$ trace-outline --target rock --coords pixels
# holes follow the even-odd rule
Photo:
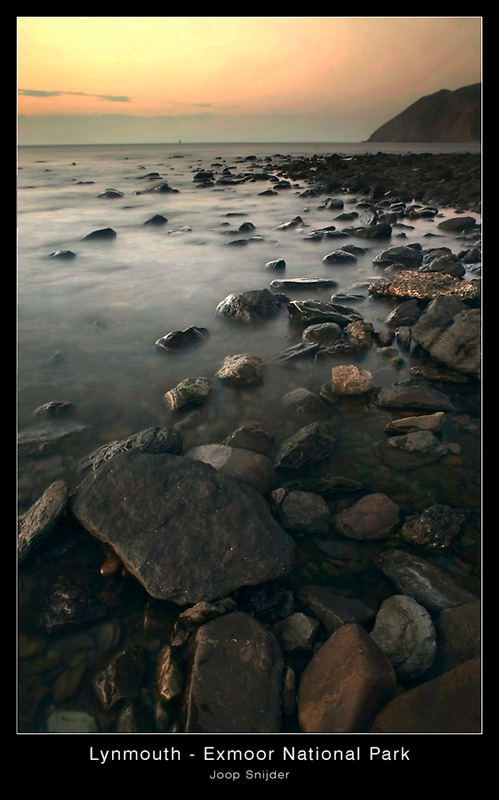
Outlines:
[[[389,434],[404,434],[420,430],[437,431],[441,428],[444,422],[445,418],[444,412],[436,412],[433,414],[406,417],[393,420],[385,425],[385,432]]]
[[[89,431],[88,426],[76,421],[62,420],[53,421],[49,420],[42,424],[25,428],[18,432],[18,452],[19,456],[38,455],[47,455],[58,451],[82,438]]]
[[[341,326],[334,322],[327,322],[307,326],[303,332],[302,337],[303,342],[310,344],[329,345],[334,344],[341,335]]]
[[[50,401],[38,407],[33,411],[33,416],[38,417],[55,418],[59,418],[64,416],[72,411],[74,407],[73,403],[66,401]]]
[[[243,223],[239,226],[239,231],[242,232],[250,232],[256,230],[256,226],[252,223],[248,221]]]
[[[52,684],[52,695],[55,703],[59,704],[65,701],[71,697],[77,689],[81,682],[86,669],[86,654],[80,653],[71,658],[69,664]]]
[[[464,275],[466,270],[454,255],[444,255],[434,259],[427,264],[420,267],[420,272],[436,272],[455,276],[455,277],[460,278]]]
[[[319,343],[310,343],[301,341],[301,342],[289,347],[282,351],[275,357],[274,361],[284,363],[297,359],[314,355],[319,349]]]
[[[342,249],[338,249],[324,256],[322,260],[327,263],[335,263],[356,262],[357,258],[354,254]]]
[[[296,711],[296,675],[293,669],[288,665],[285,670],[283,685],[283,695],[282,699],[283,713],[287,716],[293,716]]]
[[[332,395],[347,396],[364,394],[372,388],[373,382],[373,376],[369,371],[358,367],[354,365],[339,365],[332,368],[331,376],[332,382]]]
[[[466,516],[466,512],[441,504],[436,504],[423,510],[421,514],[410,517],[406,520],[401,529],[401,535],[403,539],[413,544],[441,550],[446,549],[450,546],[454,538],[459,535]]]
[[[73,512],[81,524],[95,536],[109,543],[122,559],[128,569],[144,586],[151,596],[183,605],[220,598],[242,586],[255,585],[286,575],[293,567],[294,543],[272,517],[267,504],[256,491],[197,460],[175,455],[141,453],[133,450],[118,455],[84,480],[72,504]],[[145,506],[149,509],[147,521],[143,518]]]
[[[254,385],[262,382],[264,377],[265,365],[261,358],[250,353],[234,354],[225,357],[223,365],[216,373],[216,377],[231,385],[244,386]]]
[[[403,682],[422,678],[432,666],[436,651],[436,632],[428,611],[411,597],[402,595],[393,595],[384,601],[379,609],[371,635],[392,665],[398,679]]]
[[[139,704],[135,701],[124,701],[124,702],[117,715],[115,729],[117,733],[123,733],[127,734],[134,733],[146,733],[150,731],[151,724],[141,711]]]
[[[234,448],[240,448],[264,455],[269,455],[274,441],[274,435],[265,426],[258,422],[244,424],[227,437],[224,444]]]
[[[353,347],[358,350],[368,349],[372,345],[374,333],[373,323],[361,320],[347,324],[345,331],[346,341]]]
[[[466,232],[476,227],[477,223],[475,217],[465,216],[455,217],[444,220],[438,223],[438,228],[445,231],[452,232]]]
[[[279,310],[282,304],[282,300],[267,289],[254,290],[237,294],[228,295],[224,300],[219,303],[216,309],[217,314],[228,318],[247,323],[269,318],[275,315]]]
[[[113,199],[118,198],[122,198],[125,196],[124,193],[112,188],[108,188],[103,192],[98,195],[99,198]]]
[[[281,698],[283,674],[283,663],[281,651],[274,637],[257,620],[238,610],[210,622],[198,629],[193,646],[193,655],[184,700],[186,733],[272,733],[281,731]]]
[[[283,399],[283,407],[290,412],[296,417],[322,417],[329,416],[329,409],[327,405],[320,400],[321,399],[307,389],[300,387],[287,393]]]
[[[209,603],[201,601],[185,611],[179,614],[178,621],[186,628],[193,628],[205,623],[219,616],[235,609],[238,605],[230,598],[226,598],[218,603]]]
[[[18,561],[21,562],[33,552],[46,538],[65,509],[68,501],[68,487],[65,481],[60,480],[51,484],[40,497],[24,514],[20,515],[18,523]]]
[[[73,251],[69,250],[58,250],[49,254],[49,258],[64,259],[71,259],[76,257],[76,255]]]
[[[208,329],[191,326],[185,330],[171,331],[167,334],[156,341],[155,345],[160,348],[167,350],[176,350],[182,347],[200,343],[208,337]]]
[[[214,178],[214,172],[206,170],[201,170],[195,174],[193,178],[193,182],[204,183],[211,183]]]
[[[481,733],[481,677],[480,658],[476,657],[433,679],[397,696],[383,708],[373,721],[370,733],[425,733],[429,734],[444,733]]]
[[[422,254],[420,250],[409,246],[393,246],[383,250],[373,259],[373,264],[380,266],[389,266],[396,263],[400,263],[406,268],[417,267],[421,264],[422,258]]]
[[[247,239],[236,239],[238,240],[233,240],[226,243],[227,246],[245,246],[249,243]]]
[[[415,379],[409,379],[382,388],[377,396],[376,405],[382,408],[427,410],[432,411],[455,411],[454,406],[447,395],[422,381]]]
[[[278,623],[274,625],[272,630],[278,641],[282,649],[286,653],[292,653],[311,649],[319,627],[319,622],[307,616],[301,612],[296,612]]]
[[[437,633],[438,648],[436,662],[436,666],[440,672],[444,672],[468,660],[480,655],[481,651],[481,602],[477,601],[445,609],[440,613],[435,622]]]
[[[389,549],[376,556],[373,560],[374,564],[394,583],[399,593],[408,595],[412,597],[432,613],[438,613],[444,609],[472,602],[477,599],[475,595],[461,586],[444,570],[427,560],[398,549]]]
[[[352,506],[335,515],[333,521],[335,528],[343,535],[349,538],[365,540],[376,540],[388,537],[399,524],[399,508],[389,497],[381,493],[374,493],[365,496],[359,500]]]
[[[328,457],[334,450],[336,443],[336,439],[331,428],[326,423],[316,422],[302,428],[282,443],[279,448],[274,462],[276,467],[282,467],[290,469],[296,469],[306,464],[320,461]]]
[[[398,305],[388,316],[385,321],[385,325],[391,328],[395,329],[401,326],[410,326],[414,324],[422,313],[422,311],[417,300],[413,298]]]
[[[386,222],[380,222],[367,226],[361,227],[357,227],[352,230],[352,234],[359,237],[371,239],[372,238],[378,239],[379,238],[390,238],[392,234],[392,228],[390,224]]]
[[[469,309],[455,297],[438,296],[426,309],[412,329],[412,338],[427,351],[438,361],[443,362],[446,366],[466,374],[480,375],[481,361],[481,318],[480,309]]]
[[[252,614],[256,616],[264,623],[273,622],[280,619],[284,619],[295,611],[295,607],[294,596],[292,591],[283,587],[277,582],[268,582],[260,586],[242,588],[238,593],[238,602],[245,608],[249,606]]]
[[[47,719],[47,732],[50,734],[61,734],[84,733],[88,734],[100,732],[97,723],[94,717],[86,712],[82,711],[56,709],[51,711]]]
[[[173,411],[177,411],[187,406],[198,405],[205,403],[210,397],[212,393],[212,383],[207,377],[198,377],[196,378],[186,378],[166,393],[163,398]]]
[[[93,681],[95,691],[104,709],[108,710],[120,700],[138,696],[145,672],[144,650],[138,646],[133,646],[120,651],[110,660],[106,667],[97,673]]]
[[[166,453],[177,454],[181,453],[183,446],[182,438],[179,432],[172,428],[162,428],[155,426],[143,430],[124,439],[111,442],[100,447],[78,462],[77,468],[80,473],[91,467],[95,470],[119,453],[126,452],[133,449],[148,453]]]
[[[347,623],[357,623],[363,626],[371,622],[375,616],[375,612],[359,600],[338,594],[331,587],[311,584],[301,586],[298,592],[298,601],[321,622],[329,633],[333,632]]]
[[[275,289],[299,289],[303,288],[311,290],[336,287],[338,285],[336,281],[331,279],[312,277],[314,278],[297,278],[291,279],[273,280],[270,285],[270,288]]]
[[[102,229],[98,229],[89,233],[83,237],[83,241],[87,240],[100,239],[98,240],[107,239],[112,239],[116,237],[116,232],[111,228],[104,228]]]
[[[276,227],[275,230],[288,230],[293,229],[299,226],[304,224],[301,216],[297,216],[291,220]]]
[[[358,624],[350,623],[343,626],[333,633],[317,652],[307,666],[301,677],[298,693],[298,710],[300,730],[307,733],[334,733],[365,732],[369,729],[376,714],[390,699],[395,689],[395,675],[391,666],[374,641]]]
[[[158,226],[162,226],[168,222],[167,218],[160,214],[156,214],[144,222],[144,225]]]
[[[286,269],[286,263],[284,259],[279,259],[270,261],[265,264],[265,270],[270,271],[282,271]]]
[[[184,676],[177,659],[174,649],[169,645],[165,645],[158,653],[156,665],[156,685],[160,695],[164,701],[169,702],[173,700],[181,694],[184,686]]]
[[[433,462],[441,458],[447,454],[448,450],[446,446],[440,444],[438,440],[431,431],[425,430],[418,430],[407,434],[394,437],[388,441],[388,452],[391,448],[397,450],[402,457],[392,460],[388,454],[388,461],[396,467],[409,469],[416,468]],[[407,454],[408,458],[404,458]]]
[[[292,320],[305,325],[309,325],[330,322],[334,322],[344,327],[349,323],[362,319],[361,315],[353,309],[336,304],[312,300],[293,300],[288,303],[288,312]]]
[[[278,194],[278,192],[269,188],[263,191],[258,193],[259,196],[267,196],[272,195],[277,196]]]
[[[328,531],[330,514],[328,505],[321,496],[309,492],[293,490],[288,493],[279,507],[279,518],[284,529],[295,533],[323,535],[327,535]]]
[[[190,458],[200,460],[226,475],[243,482],[262,494],[269,492],[274,482],[274,470],[271,460],[266,456],[252,451],[220,444],[208,444],[189,449],[185,454]]]
[[[403,270],[395,272],[387,277],[375,280],[369,286],[369,294],[405,299],[415,298],[422,300],[432,300],[439,295],[449,295],[468,300],[476,300],[480,295],[479,287],[471,282],[463,281],[453,276],[434,272],[425,273],[412,270]]]

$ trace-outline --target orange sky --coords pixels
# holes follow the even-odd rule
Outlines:
[[[36,136],[38,117],[41,131],[47,118],[53,120],[53,136],[58,139],[56,119],[80,114],[90,127],[97,116],[103,136],[107,116],[160,117],[171,126],[188,116],[201,137],[209,119],[208,140],[213,141],[217,119],[221,125],[228,119],[244,133],[244,120],[251,126],[257,118],[273,120],[278,141],[280,118],[283,136],[293,118],[310,121],[310,141],[317,135],[317,120],[337,133],[331,141],[359,140],[421,96],[444,88],[455,89],[481,80],[481,17],[142,17],[18,17],[18,71],[20,143],[25,125],[29,124],[30,137]],[[71,122],[61,121],[61,130]]]

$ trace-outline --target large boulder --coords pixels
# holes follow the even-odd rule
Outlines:
[[[183,605],[219,598],[242,586],[259,584],[286,575],[293,567],[294,543],[270,514],[268,505],[255,490],[194,459],[167,454],[151,454],[132,450],[119,454],[85,477],[72,503],[72,510],[79,522],[94,536],[110,545],[128,569],[144,586],[151,596]]]
[[[283,675],[283,661],[281,651],[273,634],[266,630],[261,623],[245,613],[237,611],[213,620],[200,627],[196,634],[193,645],[193,652],[184,699],[185,729],[186,733],[274,733],[281,731],[281,702]]]
[[[432,357],[449,367],[463,373],[479,376],[481,364],[481,314],[479,309],[470,309],[456,298],[442,295],[435,298],[411,329],[412,338],[420,345],[429,352]]]

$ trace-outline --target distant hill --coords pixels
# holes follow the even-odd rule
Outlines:
[[[379,128],[369,137],[368,142],[464,142],[481,141],[481,84],[478,83],[452,91],[445,89],[421,98]]]

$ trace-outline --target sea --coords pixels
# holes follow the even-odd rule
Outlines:
[[[18,148],[17,237],[17,427],[20,438],[33,434],[34,448],[18,452],[18,511],[25,512],[52,482],[67,477],[86,453],[152,426],[179,427],[186,447],[221,442],[245,421],[262,421],[280,441],[305,423],[287,413],[282,398],[294,388],[304,387],[318,394],[336,364],[354,363],[372,372],[375,386],[386,386],[411,376],[411,368],[426,361],[423,353],[394,341],[389,352],[374,347],[361,354],[340,354],[333,359],[301,359],[285,364],[273,361],[282,351],[301,340],[301,331],[292,326],[285,308],[272,319],[256,324],[237,324],[215,314],[217,306],[229,294],[268,287],[275,278],[317,277],[335,279],[337,287],[313,291],[285,290],[290,298],[330,301],[334,293],[354,294],[356,299],[341,304],[351,306],[380,331],[397,302],[368,295],[369,283],[384,273],[372,263],[377,253],[389,245],[419,243],[425,248],[447,245],[456,254],[464,247],[457,235],[436,230],[436,222],[455,215],[454,209],[440,209],[437,219],[402,220],[411,224],[383,242],[350,237],[349,242],[367,248],[353,263],[332,265],[322,259],[346,240],[306,240],[311,231],[335,224],[339,229],[353,223],[334,221],[340,211],[319,206],[327,197],[300,196],[309,185],[300,181],[270,197],[259,193],[275,185],[269,179],[203,187],[193,177],[200,171],[229,169],[234,177],[266,170],[279,178],[282,157],[338,153],[346,158],[365,153],[480,152],[479,144],[276,143],[159,144],[28,146]],[[384,492],[399,504],[404,514],[416,513],[436,502],[480,512],[480,397],[476,384],[450,384],[444,387],[458,402],[459,414],[448,416],[442,436],[453,445],[450,460],[405,472],[384,463],[380,455],[386,441],[385,425],[395,415],[356,398],[338,405],[334,415],[338,436],[334,473],[363,482],[369,492]],[[227,355],[249,352],[261,357],[267,365],[263,384],[243,389],[228,386],[214,376]],[[300,580],[307,582],[331,581],[348,593],[356,574],[362,582],[362,563],[352,564],[347,583],[343,582],[341,546],[335,555],[313,552]],[[187,376],[213,379],[214,393],[204,407],[172,412],[163,396]],[[53,400],[72,404],[65,424],[75,429],[65,440],[36,449],[37,432],[63,423],[36,415],[36,409]],[[468,532],[457,554],[439,556],[442,564],[468,581],[479,568],[479,538]],[[209,334],[198,346],[167,352],[154,344],[166,333],[192,326],[206,328]],[[352,211],[363,196],[338,192],[331,195],[344,201],[344,211]],[[87,233],[109,227],[117,233],[112,240],[84,240]],[[286,262],[285,273],[269,273],[264,265],[280,258]],[[299,215],[304,223],[287,231],[278,227]],[[162,180],[178,191],[161,193],[150,190]],[[144,224],[156,214],[167,218],[161,227]],[[465,281],[479,276],[476,265],[469,265]],[[51,257],[64,249],[75,253],[71,259]],[[238,230],[245,221],[255,226],[249,234]],[[100,197],[111,187],[121,194],[117,197]],[[355,225],[367,224],[360,208]],[[22,623],[32,632],[33,619]],[[229,244],[245,237],[246,245]]]

